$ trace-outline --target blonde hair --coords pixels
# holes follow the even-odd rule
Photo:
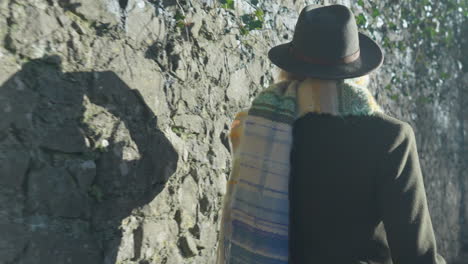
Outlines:
[[[299,80],[300,82],[298,89],[298,91],[305,91],[308,99],[300,98],[299,100],[299,104],[309,104],[309,100],[312,100],[314,106],[313,111],[321,111],[321,107],[319,101],[322,86],[324,87],[336,86],[337,89],[343,89],[345,86],[345,84],[350,85],[355,87],[357,86],[366,88],[369,84],[369,76],[367,75],[346,79],[326,80],[313,78],[311,77],[302,76],[280,69],[277,78],[279,82],[289,80]],[[370,104],[378,111],[382,111],[382,108],[378,104],[375,99],[370,93],[367,89],[363,90],[370,94],[368,98]],[[324,91],[328,91],[330,89],[324,89]]]
[[[278,82],[286,80],[301,80],[301,81],[306,79],[306,77],[305,76],[301,76],[287,71],[280,68],[279,71],[277,79],[278,79]]]
[[[310,79],[311,83],[315,83],[315,84],[323,82],[329,82],[329,80],[324,80],[303,76],[289,72],[285,70],[280,68],[277,77],[277,82],[283,81],[286,80],[296,80],[303,81],[307,79]],[[363,75],[365,76],[360,76],[355,78],[345,79],[341,79],[335,80],[338,87],[340,87],[345,81],[352,84],[366,87],[369,83],[369,75]]]

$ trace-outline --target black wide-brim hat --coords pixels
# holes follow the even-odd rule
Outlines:
[[[369,37],[358,31],[354,15],[347,6],[337,4],[324,6],[320,5],[308,5],[302,9],[296,24],[292,42],[277,45],[269,50],[268,56],[272,63],[289,72],[300,75],[320,79],[347,79],[365,75],[373,71],[381,66],[384,58],[382,50],[378,44]]]

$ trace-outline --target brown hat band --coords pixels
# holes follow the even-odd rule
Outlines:
[[[310,57],[305,55],[299,51],[294,49],[293,50],[293,45],[289,45],[289,52],[297,59],[307,62],[315,64],[326,65],[332,65],[345,64],[350,63],[358,59],[360,55],[360,51],[359,49],[354,53],[350,55],[344,57],[338,60],[333,61],[329,60]]]

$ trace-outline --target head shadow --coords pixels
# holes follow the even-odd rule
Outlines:
[[[22,65],[21,69],[0,86],[0,106],[5,113],[0,123],[0,144],[10,165],[0,167],[0,173],[6,176],[1,178],[0,195],[21,208],[21,212],[11,210],[7,212],[13,218],[21,220],[11,224],[10,233],[23,261],[38,263],[78,263],[115,263],[122,236],[121,221],[154,199],[160,193],[168,179],[176,171],[178,155],[170,142],[158,128],[157,117],[145,102],[139,91],[129,87],[112,71],[70,72],[62,73],[60,57],[53,56],[29,61]],[[139,260],[141,252],[141,229],[137,228],[133,236],[133,247],[125,258]],[[13,251],[12,258],[17,254]]]

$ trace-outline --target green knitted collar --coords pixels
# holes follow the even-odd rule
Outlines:
[[[271,85],[255,97],[247,114],[261,116],[279,122],[292,124],[299,116],[296,98],[297,93],[297,89],[301,82],[296,80],[284,80]],[[384,112],[378,104],[373,96],[367,88],[367,84],[361,86],[356,79],[347,79],[341,82],[336,86],[338,107],[337,112],[338,116],[355,115],[371,115],[377,112]]]

